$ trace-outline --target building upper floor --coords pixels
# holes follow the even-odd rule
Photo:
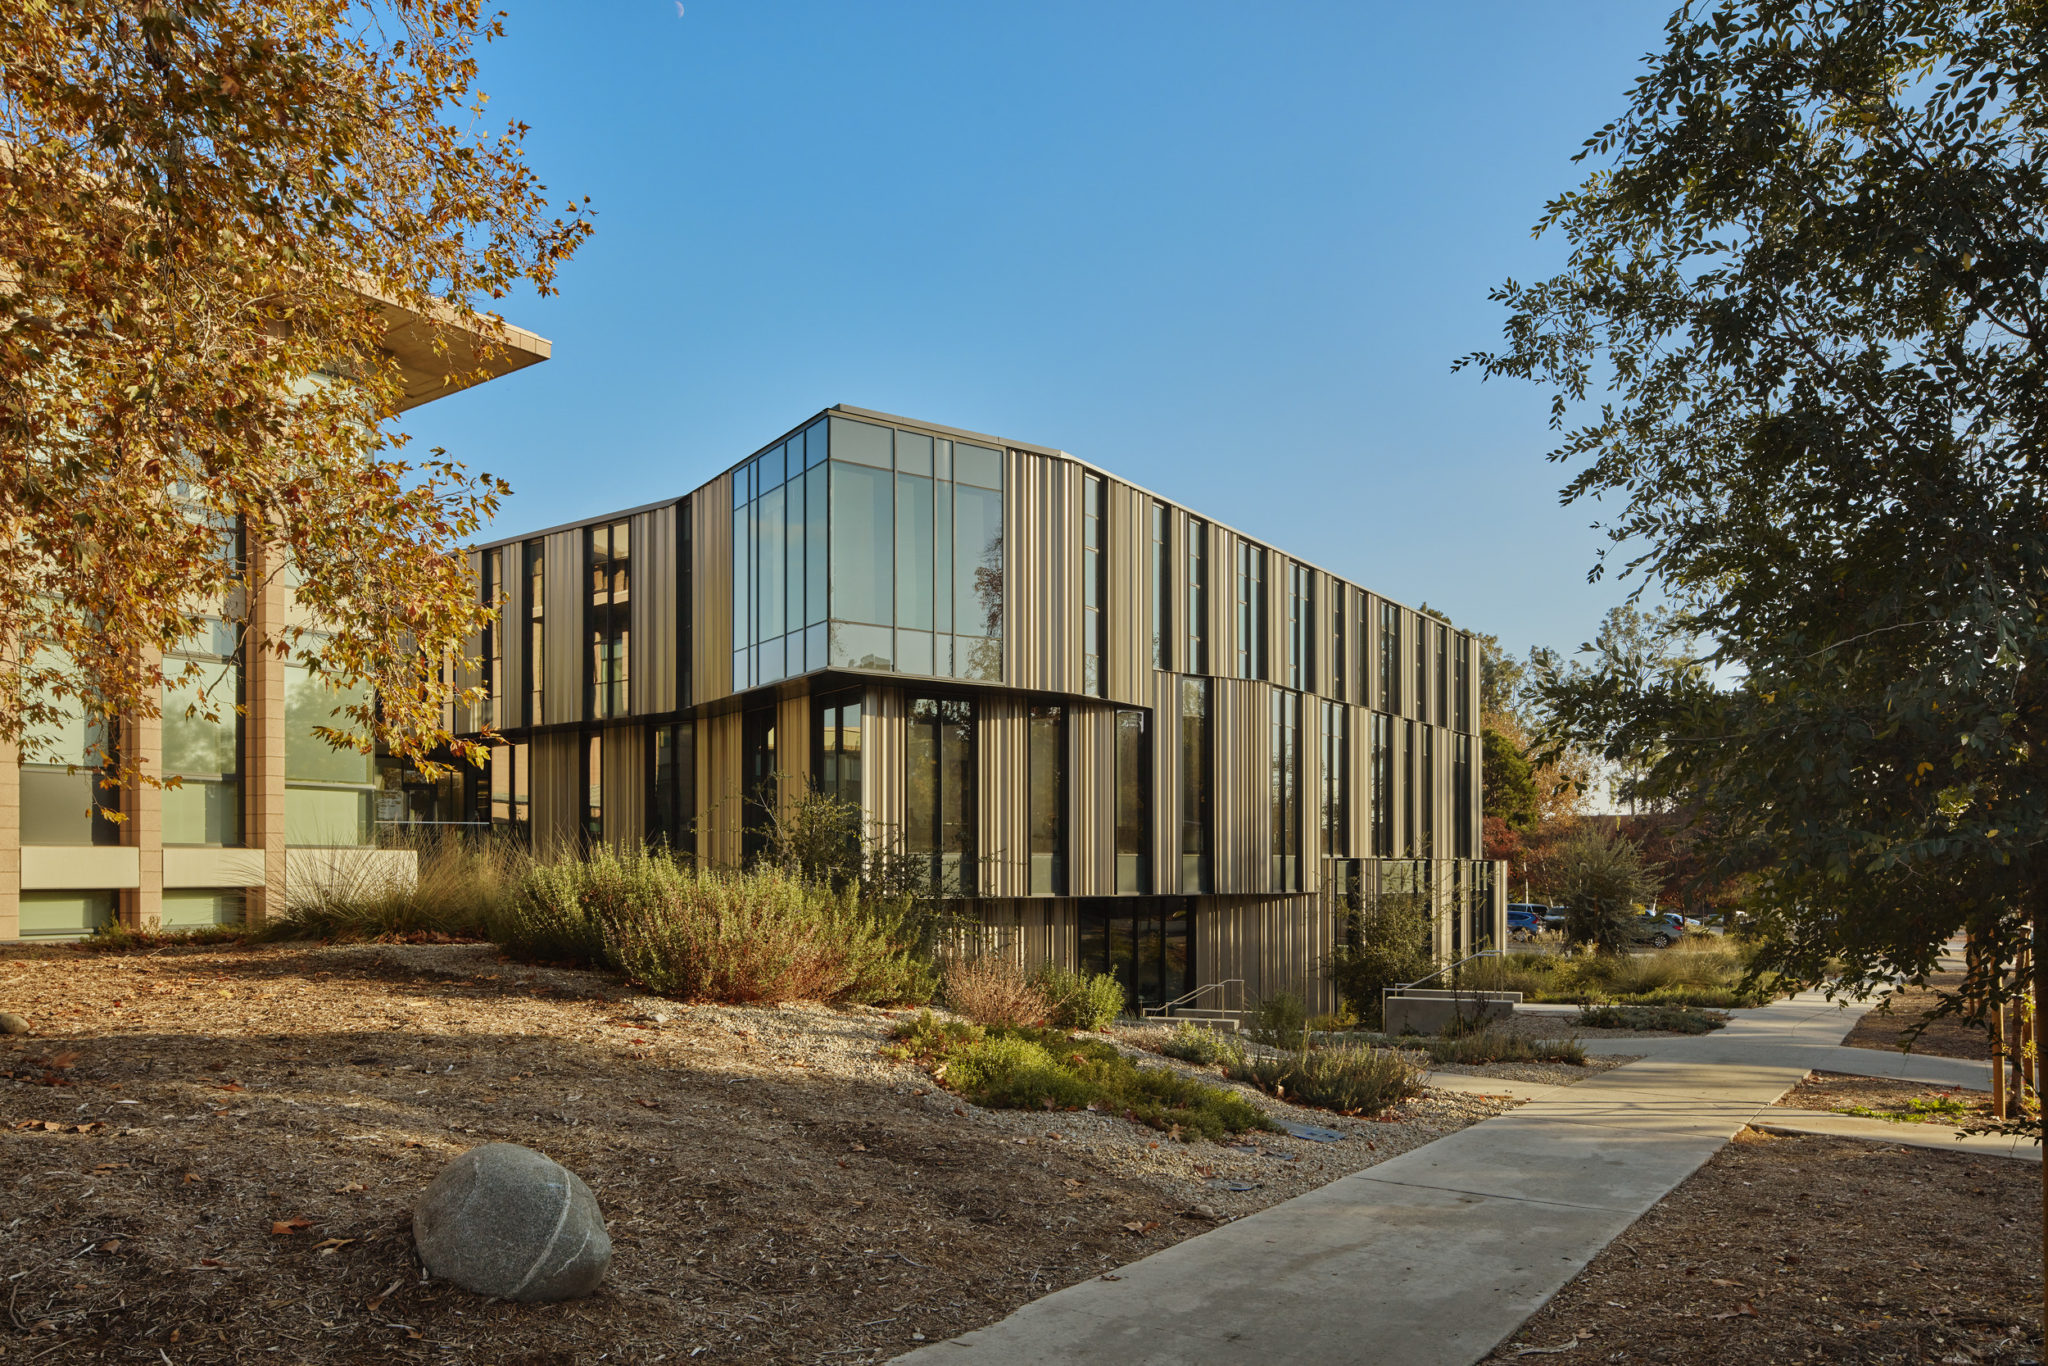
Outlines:
[[[484,545],[472,555],[482,595],[503,605],[497,625],[476,642],[487,709],[456,718],[458,730],[533,730],[732,707],[748,692],[823,673],[934,680],[1144,706],[1158,672],[1255,681],[1469,735],[1478,727],[1479,649],[1474,636],[1057,450],[840,405],[821,412],[684,496]]]

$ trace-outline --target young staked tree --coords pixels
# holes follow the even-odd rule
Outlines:
[[[387,426],[403,395],[399,365],[383,344],[395,318],[431,319],[454,387],[479,376],[498,330],[488,304],[522,285],[544,295],[589,228],[577,205],[552,211],[521,153],[522,124],[485,132],[475,49],[500,31],[470,0],[52,0],[0,7],[0,632],[0,742],[24,743],[31,760],[53,722],[155,717],[165,683],[196,682],[216,718],[236,705],[197,670],[159,661],[214,614],[242,626],[250,576],[289,574],[308,620],[247,644],[308,662],[361,699],[337,715],[330,740],[417,756],[451,739],[440,727],[446,666],[486,617],[457,546],[494,508],[505,486],[443,457],[400,459],[403,438]]]
[[[1566,499],[1606,498],[1612,553],[1670,594],[1707,645],[1706,669],[1674,669],[1631,655],[1559,686],[1552,700],[1568,732],[1616,757],[1651,756],[1641,789],[1697,809],[1722,869],[1745,870],[1767,942],[1760,966],[1815,984],[1838,971],[1852,992],[1928,975],[1948,938],[1968,931],[2003,961],[2033,943],[2036,973],[2048,975],[2048,84],[2048,6],[1980,0],[1765,0],[1688,6],[1674,15],[1620,117],[1587,144],[1601,169],[1550,205],[1540,226],[1570,243],[1569,265],[1555,278],[1496,291],[1511,313],[1504,350],[1471,358],[1487,372],[1548,386],[1563,439],[1553,457],[1579,466]]]

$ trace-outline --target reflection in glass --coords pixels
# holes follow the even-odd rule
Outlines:
[[[1066,749],[1064,708],[1058,704],[1032,704],[1027,719],[1029,891],[1035,894],[1062,894],[1065,889],[1065,861]]]
[[[1151,769],[1147,711],[1123,708],[1115,713],[1116,814],[1116,890],[1120,893],[1142,893],[1150,890],[1150,813]]]
[[[835,462],[832,470],[831,613],[834,620],[888,625],[893,621],[893,479],[888,473]]]
[[[1210,738],[1210,679],[1184,677],[1181,687],[1181,891],[1202,894],[1213,890],[1211,811],[1213,783],[1213,749]]]
[[[943,895],[973,895],[976,883],[974,707],[969,699],[923,698],[913,700],[906,744],[906,807],[905,850],[912,858],[925,860],[934,886]]]

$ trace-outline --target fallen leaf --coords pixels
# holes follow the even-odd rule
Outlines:
[[[637,1104],[650,1109],[661,1109],[659,1102],[651,1099],[641,1098],[635,1098]]]
[[[274,1221],[271,1227],[271,1234],[283,1236],[296,1233],[312,1226],[313,1221],[303,1217],[294,1217],[286,1220]]]
[[[1752,1303],[1745,1301],[1733,1310],[1715,1314],[1710,1317],[1719,1321],[1738,1317],[1747,1317],[1754,1318],[1759,1317]]]
[[[188,1184],[200,1182],[203,1179],[196,1173],[188,1172],[184,1174],[183,1182]]]
[[[200,1265],[210,1267],[218,1267],[224,1264],[218,1259],[207,1257],[200,1258]]]
[[[118,1252],[122,1244],[120,1239],[112,1239],[104,1242],[99,1245],[98,1250],[109,1253]]]
[[[69,1069],[74,1066],[79,1056],[76,1051],[66,1051],[55,1056],[43,1065],[50,1068],[59,1069]]]
[[[361,1192],[367,1189],[362,1183],[353,1182],[334,1188],[333,1193],[340,1194]]]
[[[394,1281],[366,1303],[366,1310],[370,1312],[376,1312],[382,1304],[403,1285],[403,1277]]]
[[[215,1089],[220,1089],[226,1091],[240,1092],[247,1090],[244,1086],[237,1082],[230,1081],[228,1082],[214,1084]]]
[[[337,1249],[358,1240],[351,1238],[330,1238],[315,1245],[313,1249],[325,1255],[330,1255]]]

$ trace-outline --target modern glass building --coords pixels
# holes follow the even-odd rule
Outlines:
[[[476,643],[490,702],[457,728],[504,738],[466,798],[472,815],[547,850],[661,842],[711,865],[738,866],[760,850],[767,807],[811,786],[860,802],[877,838],[922,861],[972,908],[992,941],[1021,957],[1119,973],[1136,1003],[1158,1004],[1211,984],[1203,1003],[1233,1008],[1280,989],[1331,1002],[1318,968],[1337,940],[1347,900],[1393,890],[1431,897],[1439,955],[1456,958],[1504,937],[1505,882],[1479,855],[1478,648],[1474,638],[1056,450],[844,406],[815,415],[689,494],[483,546],[474,556],[481,593],[504,604],[498,628]]]

